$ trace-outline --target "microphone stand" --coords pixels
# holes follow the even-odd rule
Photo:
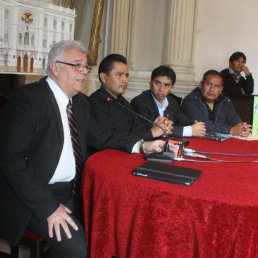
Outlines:
[[[145,154],[145,159],[152,161],[169,162],[173,163],[172,162],[174,161],[175,157],[173,153],[169,151],[168,135],[164,128],[158,124],[145,117],[138,113],[133,110],[129,109],[117,101],[112,99],[109,96],[107,99],[107,102],[113,102],[117,104],[121,107],[137,116],[154,125],[158,127],[164,132],[166,141],[164,149],[164,151],[159,153]]]

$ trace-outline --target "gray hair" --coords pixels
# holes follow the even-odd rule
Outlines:
[[[76,49],[83,53],[87,54],[87,52],[85,48],[80,41],[70,40],[64,40],[66,41],[61,41],[53,44],[48,55],[48,63],[46,71],[47,75],[50,75],[51,72],[50,68],[50,64],[59,60],[61,61],[63,60],[61,60],[63,56],[65,51],[68,49]]]

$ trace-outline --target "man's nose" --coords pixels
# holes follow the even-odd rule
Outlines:
[[[159,88],[159,91],[163,92],[164,90],[164,84],[161,84]]]
[[[84,66],[82,70],[79,72],[83,74],[88,74],[89,73],[88,69]]]
[[[128,82],[128,77],[125,75],[122,76],[122,81],[124,82]]]
[[[215,90],[215,85],[212,84],[210,87],[210,90],[213,91]]]

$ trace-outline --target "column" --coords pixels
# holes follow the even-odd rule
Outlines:
[[[109,52],[112,53],[118,53],[127,56],[128,47],[128,43],[129,37],[128,39],[129,27],[129,22],[130,4],[130,0],[114,0],[113,3],[111,14],[111,18],[110,39],[110,43]]]
[[[194,81],[194,69],[193,62],[194,44],[195,38],[196,16],[196,12],[197,8],[198,0],[171,0],[171,4],[169,12],[168,28],[167,37],[167,46],[165,58],[164,63],[171,66],[176,72],[179,80],[188,81]]]

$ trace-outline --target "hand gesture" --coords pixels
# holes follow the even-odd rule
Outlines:
[[[251,131],[251,125],[244,122],[243,122],[241,123],[240,123],[231,128],[230,133],[231,135],[235,136],[248,137],[250,135]]]
[[[196,119],[195,122],[192,126],[191,129],[192,127],[192,136],[199,137],[201,137],[205,135],[206,131],[205,123],[203,122],[198,122]]]
[[[156,152],[162,152],[166,143],[166,141],[162,140],[156,140],[154,141],[145,141],[142,146],[142,149],[144,153],[148,154]]]
[[[173,121],[172,121],[165,117],[161,117],[156,118],[154,122],[161,126],[159,127],[154,125],[152,126],[151,130],[153,138],[158,137],[164,135],[164,131],[160,128],[161,127],[165,130],[167,134],[171,134],[173,129]]]
[[[244,65],[242,68],[242,70],[245,74],[246,76],[250,75],[250,72],[247,66]]]
[[[241,123],[242,127],[242,131],[240,135],[242,137],[248,137],[251,133],[252,129],[251,125],[246,123],[247,122],[243,122]]]
[[[53,238],[53,230],[54,230],[56,237],[57,241],[61,241],[60,225],[62,227],[68,239],[69,237],[69,240],[72,236],[68,226],[68,223],[74,230],[78,231],[78,227],[73,220],[70,215],[72,212],[66,207],[62,204],[60,204],[56,211],[50,215],[47,219],[48,225],[48,233],[50,238]]]

